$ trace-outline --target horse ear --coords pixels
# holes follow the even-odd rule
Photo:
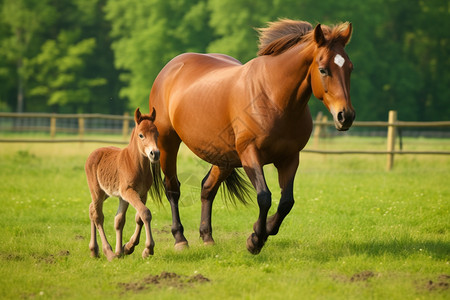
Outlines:
[[[151,117],[152,121],[154,121],[156,117],[156,111],[154,107],[153,106],[152,114],[151,112]]]
[[[319,25],[318,23],[314,29],[314,39],[317,44],[319,47],[324,45],[326,42],[326,40],[323,32],[322,30],[320,22]]]
[[[352,23],[348,23],[348,25],[346,29],[342,31],[341,36],[341,40],[344,46],[348,44],[351,38],[352,32]]]
[[[141,120],[141,113],[138,107],[135,111],[134,117],[136,124],[139,124]]]

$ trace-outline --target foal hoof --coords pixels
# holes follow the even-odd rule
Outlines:
[[[189,248],[188,242],[187,241],[183,241],[183,242],[176,243],[174,247],[176,251],[182,251]]]
[[[154,254],[154,250],[152,249],[145,248],[142,254],[142,258],[144,258],[144,259]]]
[[[123,251],[124,255],[129,255],[133,253],[135,248],[135,246],[128,246],[128,244],[126,244],[125,246],[124,244]]]
[[[258,237],[254,234],[256,233],[252,233],[248,238],[246,243],[247,249],[251,254],[255,255],[259,254],[261,250],[264,245],[264,241],[262,244],[257,241],[259,240]],[[256,239],[256,243],[255,241]]]
[[[116,259],[119,257],[115,254],[110,254],[106,256],[107,260],[111,262],[112,261],[115,259]]]

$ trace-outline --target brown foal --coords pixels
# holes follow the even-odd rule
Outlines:
[[[156,112],[154,108],[151,115],[140,114],[139,108],[134,112],[135,126],[132,132],[129,144],[126,148],[106,147],[100,148],[91,153],[86,162],[85,169],[92,200],[89,212],[91,223],[91,238],[89,246],[93,257],[99,257],[99,249],[95,230],[99,231],[104,253],[109,261],[125,254],[132,254],[139,241],[142,225],[145,225],[146,235],[145,249],[142,254],[143,259],[154,253],[154,241],[152,237],[150,223],[152,218],[150,210],[145,206],[147,194],[153,183],[153,178],[150,165],[159,161],[160,152],[157,146],[158,131],[154,123]],[[114,224],[116,231],[116,247],[114,253],[106,237],[103,226],[104,219],[103,208],[103,203],[109,196],[115,196],[119,198],[119,205]],[[136,210],[136,230],[127,245],[122,246],[122,234],[125,222],[126,211],[130,203]]]

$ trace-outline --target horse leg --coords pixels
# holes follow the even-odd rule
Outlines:
[[[178,149],[180,144],[180,140],[177,136],[172,138],[168,137],[160,136],[160,154],[161,152],[160,160],[161,168],[165,176],[164,183],[166,196],[171,206],[172,218],[172,224],[171,231],[175,239],[175,250],[182,250],[188,247],[188,242],[184,235],[184,229],[181,223],[178,204],[180,196],[180,182],[178,182],[176,165]]]
[[[114,224],[116,231],[116,243],[115,252],[118,257],[122,256],[124,251],[122,246],[123,230],[125,224],[126,218],[126,212],[128,208],[129,204],[121,198],[119,198],[119,205],[115,218]]]
[[[259,208],[259,216],[253,227],[254,231],[247,240],[247,248],[250,253],[257,254],[260,252],[266,241],[268,236],[266,228],[266,223],[267,215],[271,205],[271,193],[268,188],[265,179],[261,162],[260,161],[258,153],[254,146],[249,145],[240,155],[242,165],[246,173],[257,192],[257,200]]]
[[[91,253],[91,257],[99,257],[99,249],[97,241],[97,232],[95,224],[93,220],[91,218],[91,237],[90,241],[89,246]]]
[[[135,216],[136,228],[134,233],[127,244],[124,247],[124,253],[125,255],[129,255],[133,253],[136,245],[137,246],[139,244],[140,236],[143,224],[144,224],[140,217],[140,215],[138,211]]]
[[[233,169],[224,169],[217,166],[213,166],[205,177],[202,182],[201,199],[201,219],[199,231],[205,245],[214,244],[214,241],[212,237],[212,228],[211,224],[212,208],[213,201],[216,195],[221,183],[229,176]]]
[[[151,232],[151,227],[150,225],[152,217],[150,210],[145,206],[146,199],[146,195],[141,198],[137,192],[131,189],[126,190],[121,192],[122,196],[135,208],[146,229],[146,241],[144,250],[141,257],[145,258],[149,256],[154,254],[154,248],[155,244]],[[136,239],[139,240],[139,237]]]
[[[94,224],[98,231],[102,242],[102,248],[105,255],[110,261],[116,257],[116,256],[112,250],[112,248],[107,239],[104,230],[103,225],[104,219],[103,210],[102,212],[103,201],[99,201],[95,202],[92,202],[90,206],[90,214],[91,222]],[[96,238],[91,237],[91,244],[90,242],[91,255],[96,256],[98,256],[98,245],[96,245]],[[91,224],[91,233],[95,233],[95,229],[93,229]],[[96,254],[97,251],[97,255]]]
[[[270,217],[267,221],[267,233],[270,235],[276,235],[278,232],[281,224],[286,216],[290,211],[294,204],[293,189],[294,178],[299,164],[299,156],[298,154],[285,160],[281,163],[276,163],[275,165],[278,170],[279,183],[281,190],[281,198],[276,213]]]

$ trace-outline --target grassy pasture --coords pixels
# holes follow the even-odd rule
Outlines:
[[[261,254],[254,256],[246,252],[245,243],[259,211],[255,202],[247,207],[226,203],[218,195],[213,210],[213,227],[216,246],[203,247],[198,232],[200,217],[199,185],[208,168],[183,147],[179,157],[180,180],[182,184],[181,216],[191,248],[183,252],[175,252],[170,231],[171,219],[169,204],[160,205],[150,201],[147,205],[153,213],[152,228],[156,244],[155,255],[145,260],[141,259],[142,245],[130,256],[109,263],[103,255],[100,259],[90,259],[88,246],[90,230],[88,213],[89,195],[83,168],[86,156],[100,144],[0,144],[0,238],[0,299],[7,299],[116,299],[120,298],[191,299],[301,299],[450,299],[450,187],[449,182],[450,156],[396,156],[394,171],[385,172],[385,156],[351,155],[322,155],[303,153],[294,191],[296,203],[277,236],[270,237]],[[330,149],[384,149],[383,139],[339,137],[325,142],[320,146]],[[417,139],[405,142],[405,147],[415,150],[425,149],[450,150],[450,140]],[[110,243],[114,245],[113,219],[118,201],[110,198],[105,205],[105,227]],[[274,168],[267,165],[265,172],[273,197],[271,213],[275,211],[280,193]],[[133,232],[134,209],[130,207],[124,237],[128,238]]]

